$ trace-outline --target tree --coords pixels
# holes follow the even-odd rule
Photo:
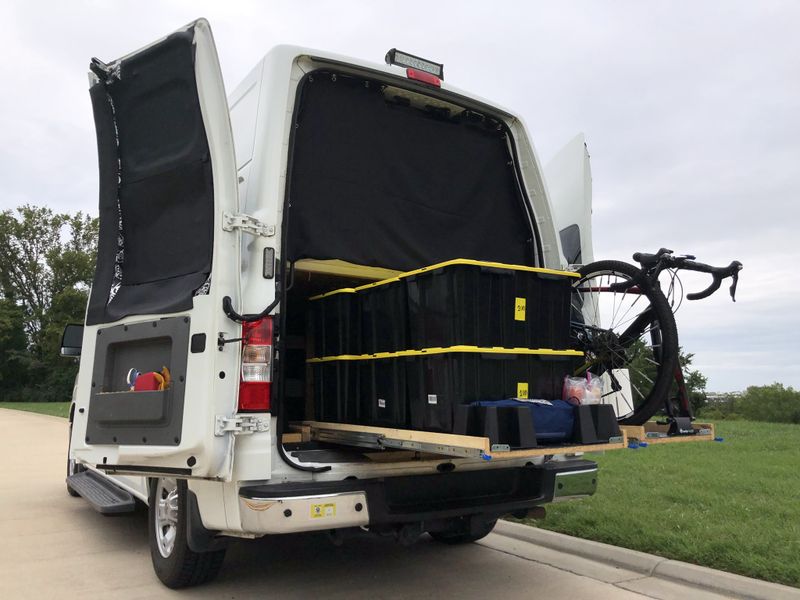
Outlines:
[[[6,398],[10,391],[24,387],[27,383],[27,349],[28,344],[24,328],[23,310],[11,300],[3,298],[0,302],[0,397]]]
[[[98,220],[79,212],[71,215],[52,212],[50,208],[25,205],[15,211],[7,210],[0,213],[0,322],[0,358],[14,361],[12,367],[17,378],[15,386],[3,385],[6,390],[15,387],[17,399],[45,400],[67,400],[76,369],[74,362],[61,359],[58,355],[60,336],[64,326],[70,322],[82,322],[94,268],[98,228]]]
[[[685,353],[681,347],[679,350],[679,362],[684,375],[685,384],[690,403],[695,414],[707,403],[706,391],[707,379],[700,371],[688,369],[692,363],[694,357],[694,353]]]

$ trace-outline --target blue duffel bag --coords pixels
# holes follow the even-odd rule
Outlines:
[[[536,434],[537,442],[561,442],[572,438],[574,429],[575,413],[575,407],[566,401],[560,400],[529,400],[507,399],[494,401],[481,401],[473,402],[471,406],[506,408],[528,408],[531,416]]]

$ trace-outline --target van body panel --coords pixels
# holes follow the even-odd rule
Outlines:
[[[121,289],[127,288],[130,264],[128,259],[154,250],[142,246],[159,241],[166,261],[187,220],[196,212],[209,214],[208,274],[192,280],[197,287],[186,300],[155,313],[147,312],[160,287],[157,279],[144,283],[149,289],[138,290],[138,279],[132,283],[126,310],[113,312],[115,295],[102,287],[110,282],[96,278],[89,307],[77,387],[72,442],[73,453],[79,461],[102,468],[133,466],[132,472],[158,473],[166,469],[179,469],[191,477],[230,478],[233,453],[233,435],[215,436],[215,416],[233,415],[236,411],[240,346],[234,344],[217,351],[216,337],[240,338],[241,326],[227,319],[220,308],[224,296],[230,296],[236,306],[240,301],[238,270],[229,268],[239,260],[239,230],[223,230],[223,213],[238,213],[238,201],[234,149],[226,97],[209,23],[201,19],[148,46],[100,68],[96,63],[90,76],[95,90],[124,84],[131,99],[144,95],[141,101],[179,115],[186,103],[196,102],[200,112],[202,140],[173,140],[175,151],[154,160],[147,148],[160,137],[151,131],[131,132],[127,139],[120,129],[117,149],[99,143],[100,162],[109,161],[107,151],[117,152],[121,170],[118,175],[120,189],[129,177],[148,182],[168,215],[173,195],[169,187],[162,189],[150,173],[161,169],[168,174],[181,169],[185,156],[194,159],[205,183],[183,172],[176,180],[184,187],[211,190],[210,198],[205,192],[175,200],[182,203],[166,229],[153,228],[148,216],[124,207],[139,203],[134,185],[128,202],[103,213],[104,189],[101,179],[101,238],[111,238],[119,247],[100,244],[98,263],[117,261],[114,275],[120,278]],[[93,414],[103,413],[96,391],[125,392],[125,381],[118,381],[127,364],[115,365],[111,389],[101,389],[100,373],[93,373],[97,343],[106,329],[133,331],[149,322],[153,327],[153,338],[138,334],[137,340],[119,339],[120,347],[142,345],[143,352],[129,354],[134,362],[147,355],[148,344],[159,346],[158,324],[164,317],[185,322],[189,330],[183,338],[184,347],[171,350],[185,355],[185,372],[171,373],[185,389],[182,410],[176,402],[165,401],[160,426],[171,429],[168,441],[141,431],[136,443],[130,443],[140,424],[131,421],[126,435],[93,443],[86,429]],[[158,115],[137,116],[136,101],[115,105],[114,122],[131,130],[138,121],[153,128],[159,124]],[[193,60],[170,61],[162,56],[170,51],[186,53],[190,47]],[[196,126],[182,127],[166,122],[162,125],[186,136],[197,135]],[[124,247],[116,237],[118,220],[126,232],[135,232]],[[194,336],[204,336],[202,351],[190,352],[189,345]],[[137,392],[131,392],[131,406],[135,406]],[[106,122],[98,121],[98,138]],[[173,70],[161,68],[166,59]],[[125,154],[130,147],[137,149],[132,155]],[[137,295],[147,299],[137,305]],[[175,239],[165,240],[171,230]],[[108,92],[112,105],[115,92]],[[102,318],[92,319],[92,310]],[[128,368],[141,369],[136,363]]]

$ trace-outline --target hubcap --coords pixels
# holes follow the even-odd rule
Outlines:
[[[172,555],[177,534],[178,518],[178,497],[177,480],[169,478],[160,478],[156,484],[155,505],[155,534],[159,552],[165,559]]]

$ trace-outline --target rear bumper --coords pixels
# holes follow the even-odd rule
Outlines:
[[[241,487],[239,494],[240,513],[244,530],[251,533],[283,533],[363,526],[377,527],[394,526],[410,523],[429,523],[461,517],[480,516],[488,520],[512,513],[521,512],[549,502],[590,496],[595,492],[597,483],[597,465],[590,460],[549,462],[541,466],[443,473],[432,475],[401,476],[377,479],[278,484]]]

